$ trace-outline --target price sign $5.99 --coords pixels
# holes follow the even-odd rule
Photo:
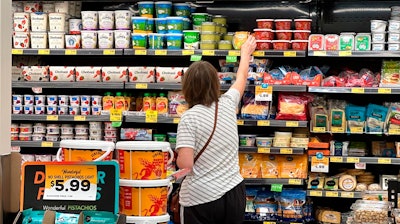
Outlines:
[[[43,199],[48,200],[71,200],[92,201],[96,201],[97,187],[97,170],[96,166],[88,166],[70,165],[64,166],[46,166],[46,174],[44,195]]]

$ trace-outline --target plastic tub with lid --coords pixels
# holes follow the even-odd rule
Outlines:
[[[167,175],[167,165],[171,163],[174,157],[174,154],[168,142],[144,141],[122,141],[116,143],[117,157],[120,167],[120,179],[144,180],[165,179]]]
[[[170,220],[170,216],[167,214],[160,216],[152,216],[148,217],[138,216],[126,216],[126,223],[131,224],[167,224]]]
[[[57,153],[57,161],[91,161],[112,160],[112,153],[115,148],[115,144],[112,142],[103,141],[81,140],[62,140],[60,143],[60,147]]]

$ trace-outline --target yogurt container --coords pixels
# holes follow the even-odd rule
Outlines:
[[[48,45],[50,49],[60,49],[65,48],[65,35],[64,33],[56,32],[48,32]]]
[[[132,28],[134,32],[141,31],[146,31],[147,27],[147,18],[143,17],[133,17],[131,18],[132,24]]]
[[[81,33],[82,45],[82,49],[92,49],[97,48],[97,31],[89,30],[82,30]]]
[[[140,1],[136,4],[138,4],[138,7],[140,16],[146,17],[149,18],[153,18],[154,10],[154,2],[152,1]]]
[[[34,98],[34,104],[37,105],[43,105],[41,106],[45,105],[46,95],[35,95]]]
[[[33,125],[29,123],[21,123],[19,126],[20,133],[32,133],[33,129],[32,130],[33,126]]]
[[[292,19],[275,19],[274,21],[274,25],[276,30],[291,30],[292,26]]]
[[[272,146],[273,138],[274,137],[256,137],[256,145],[259,147],[270,147]]]
[[[131,31],[129,30],[114,30],[114,44],[116,49],[125,49],[130,47]]]
[[[206,13],[192,13],[192,17],[193,25],[197,26],[201,26],[202,23],[208,21],[208,14]]]
[[[80,19],[69,19],[69,34],[80,34],[81,30],[83,29],[82,24],[82,20]]]
[[[196,30],[183,30],[184,44],[184,49],[199,49],[200,36],[200,32]]]
[[[44,13],[48,13],[55,12],[55,7],[54,3],[50,2],[47,2],[42,4],[42,8]]]
[[[79,49],[81,46],[81,35],[65,35],[65,47],[68,49]]]
[[[369,51],[371,48],[371,35],[368,33],[360,33],[355,36],[355,50],[360,51]]]
[[[166,41],[167,49],[181,49],[182,47],[182,42],[183,34],[175,33],[167,33],[166,36]]]
[[[72,134],[74,133],[73,129],[74,130],[73,126],[69,124],[62,124],[61,127],[61,134],[63,135],[67,135]]]
[[[48,15],[49,21],[49,28],[50,32],[64,32],[66,31],[65,28],[66,15],[63,13],[49,13],[49,17]]]
[[[32,141],[43,141],[45,139],[45,135],[44,134],[40,134],[36,133],[37,134],[32,134]]]
[[[99,11],[98,13],[99,29],[102,30],[112,30],[114,29],[115,17],[114,11]]]
[[[154,18],[149,18],[147,19],[146,30],[147,32],[151,33],[154,31],[154,27],[155,21],[154,23]]]
[[[164,47],[164,42],[165,34],[154,33],[150,33],[149,35],[148,33],[148,37],[149,49],[163,49]]]
[[[41,4],[39,2],[31,1],[26,1],[28,2],[23,2],[23,8],[24,12],[29,12],[27,13],[33,12],[37,12],[41,10]]]
[[[32,134],[24,134],[20,133],[19,136],[19,140],[22,141],[31,141]]]
[[[47,43],[48,37],[47,39],[47,34],[46,32],[40,33],[33,33],[32,31],[31,36],[31,48],[36,49],[42,49],[47,48]]]
[[[242,146],[253,146],[255,145],[256,135],[250,135],[240,134],[239,137],[239,145]]]
[[[372,35],[372,42],[377,43],[384,43],[386,39],[386,32],[372,32],[371,37]]]
[[[30,47],[30,33],[28,32],[13,32],[13,47],[16,48],[21,48],[25,49]]]
[[[155,2],[155,7],[156,17],[159,18],[164,18],[170,16],[172,11],[172,2],[168,1],[159,1]]]
[[[13,104],[11,105],[23,105],[23,96],[21,95],[13,94],[12,97]]]
[[[103,49],[110,49],[114,47],[114,31],[112,30],[99,30],[98,32],[97,30],[98,40],[98,48]]]
[[[13,105],[12,108],[12,113],[15,114],[23,114],[23,106],[21,105]]]
[[[60,115],[67,115],[68,113],[68,106],[64,105],[58,105],[57,108],[57,114]]]
[[[81,95],[80,98],[80,106],[90,106],[91,102],[91,100],[90,96],[86,95]]]
[[[54,4],[54,5],[55,12],[67,14],[71,13],[69,11],[69,2],[67,1],[56,1]]]
[[[132,15],[130,11],[128,10],[116,10],[115,13],[115,28],[118,30],[129,30],[131,26],[131,17]]]
[[[388,43],[388,51],[399,51],[400,49],[400,42],[391,42],[393,43]]]
[[[388,29],[389,32],[399,32],[400,30],[400,21],[398,20],[389,20]]]
[[[91,97],[91,101],[93,106],[101,106],[102,104],[102,96],[98,95],[92,95]]]
[[[76,95],[70,95],[69,98],[70,106],[80,106],[80,96]]]
[[[47,141],[51,142],[55,142],[59,140],[59,135],[49,135],[49,134],[45,136],[46,140]]]
[[[157,33],[167,33],[167,19],[165,18],[156,18],[154,19],[155,23],[155,29]]]
[[[45,13],[40,12],[30,13],[31,25],[31,31],[34,32],[45,32],[47,31],[48,23],[48,15]]]
[[[79,107],[80,106],[69,106],[68,109],[68,114],[71,115],[79,115],[80,110]]]
[[[14,133],[12,134],[16,133],[19,133],[19,125],[16,123],[12,123],[10,127],[10,133]]]
[[[371,32],[384,32],[386,30],[387,22],[382,20],[372,20],[370,21],[371,23]]]
[[[90,115],[91,110],[90,106],[81,106],[80,109],[80,114],[82,115],[86,115],[84,116]]]
[[[46,108],[44,105],[35,105],[34,108],[34,114],[40,115],[41,114],[45,114]]]
[[[81,11],[82,21],[82,29],[85,30],[97,30],[98,28],[98,12],[96,11]]]
[[[68,135],[61,135],[60,138],[61,142],[63,140],[73,140],[74,139],[74,135],[72,134]]]
[[[391,43],[396,43],[400,42],[400,32],[389,32],[388,35],[388,42]]]
[[[47,105],[57,105],[58,103],[58,96],[56,95],[47,95]]]
[[[131,38],[132,36],[132,45],[134,49],[146,49],[147,47],[147,34],[142,34],[132,33]]]
[[[13,14],[13,23],[14,31],[21,32],[25,32],[29,31],[30,27],[30,14],[26,12],[17,12]]]
[[[33,114],[34,110],[34,106],[32,105],[24,105],[23,108],[23,113],[26,114]]]
[[[103,106],[91,106],[91,114],[94,115],[101,115],[102,107]]]
[[[350,33],[341,33],[339,37],[339,50],[354,50],[354,34]]]
[[[48,105],[47,107],[46,105],[46,110],[48,115],[56,115],[57,113],[57,106],[55,105]]]
[[[175,15],[178,16],[187,18],[190,17],[191,8],[189,4],[187,3],[174,3],[173,6]]]
[[[46,132],[46,125],[42,123],[35,123],[33,126],[33,132],[36,133],[41,134],[45,134]]]
[[[34,103],[34,96],[29,94],[24,94],[23,96],[24,100],[23,98],[24,105],[33,105]]]

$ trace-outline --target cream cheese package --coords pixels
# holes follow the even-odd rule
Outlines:
[[[49,69],[50,77],[50,81],[53,82],[74,82],[75,80],[75,67],[73,66],[50,66]]]
[[[128,80],[127,67],[125,66],[120,66],[122,67],[117,66],[115,67],[103,67],[101,68],[102,72],[102,78],[103,82],[127,82]]]
[[[155,67],[149,67],[143,66],[141,67],[128,67],[129,73],[129,82],[137,82],[154,83],[155,81]]]
[[[101,67],[85,66],[81,66],[83,67],[76,67],[76,81],[79,82],[101,82]]]

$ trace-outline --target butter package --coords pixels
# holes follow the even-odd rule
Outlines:
[[[154,83],[155,81],[155,67],[148,67],[144,66],[140,67],[138,66],[134,66],[136,67],[128,67],[129,75],[129,82],[135,82]]]
[[[162,82],[171,83],[180,83],[182,79],[183,71],[184,70],[180,67],[156,67],[156,82],[159,83],[164,83]]]
[[[53,82],[74,82],[75,80],[75,67],[73,66],[50,66],[49,69],[50,77],[50,81]]]

